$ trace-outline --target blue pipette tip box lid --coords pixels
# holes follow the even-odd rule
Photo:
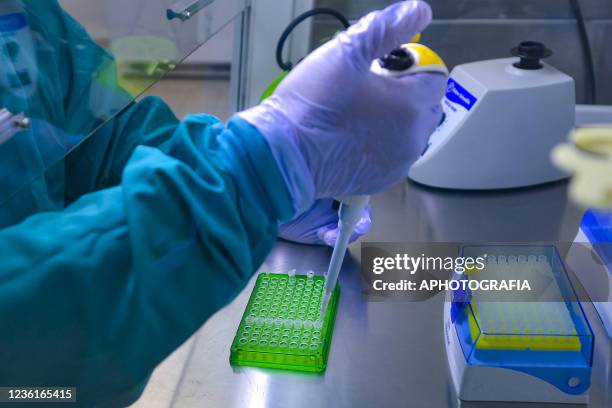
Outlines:
[[[454,324],[461,349],[468,364],[506,368],[524,372],[547,381],[568,394],[581,394],[587,391],[590,385],[594,338],[591,328],[565,270],[563,263],[555,247],[551,245],[492,245],[488,246],[467,246],[463,248],[463,256],[476,257],[486,253],[494,262],[478,273],[485,280],[488,267],[497,267],[497,258],[505,260],[510,259],[515,263],[504,265],[511,268],[540,268],[533,273],[548,273],[551,282],[556,283],[560,296],[557,302],[533,301],[482,301],[476,292],[465,306],[458,309]],[[514,262],[521,255],[523,263]],[[528,259],[533,261],[536,265],[528,265]]]

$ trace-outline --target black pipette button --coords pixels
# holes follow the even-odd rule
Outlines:
[[[392,71],[403,71],[408,69],[412,67],[415,63],[414,57],[410,52],[403,48],[397,48],[381,58],[380,59],[381,66],[386,69]]]

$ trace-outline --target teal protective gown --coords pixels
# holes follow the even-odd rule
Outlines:
[[[0,386],[76,386],[78,406],[118,406],[135,400],[155,366],[241,291],[276,242],[279,221],[289,220],[294,214],[292,201],[268,145],[254,127],[237,118],[225,125],[209,115],[192,115],[180,123],[161,100],[151,97],[130,105],[119,115],[105,123],[126,97],[118,86],[96,85],[99,68],[112,64],[112,57],[90,40],[81,26],[64,13],[55,0],[21,1],[31,30],[37,70],[26,79],[21,93],[4,86],[0,89],[0,106],[15,112],[25,112],[32,120],[32,127],[0,145],[0,362]],[[0,73],[9,75],[11,67],[3,62]],[[107,108],[93,110],[91,101]],[[85,136],[102,124],[94,134]]]

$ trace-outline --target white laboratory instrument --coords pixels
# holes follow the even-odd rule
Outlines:
[[[514,188],[535,185],[567,178],[567,174],[554,166],[549,159],[551,148],[565,139],[574,125],[575,107],[575,86],[572,78],[540,60],[551,55],[551,51],[540,43],[527,41],[512,50],[513,55],[521,58],[508,58],[474,62],[456,66],[451,72],[443,102],[444,120],[430,138],[427,148],[409,171],[409,178],[422,184],[439,188],[480,190]]]
[[[503,276],[529,276],[529,280],[541,288],[542,299],[523,298],[518,292],[511,298],[496,298],[486,293],[472,292],[466,301],[465,293],[447,292],[444,313],[444,337],[451,378],[458,397],[464,401],[527,402],[582,404],[588,404],[595,339],[589,322],[566,274],[562,260],[553,246],[489,246],[464,248],[464,255],[488,254],[485,268],[464,279],[488,279]]]

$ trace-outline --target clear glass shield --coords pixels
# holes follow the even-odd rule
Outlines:
[[[81,0],[40,1],[36,0],[0,0],[0,163],[0,227],[10,225],[35,212],[61,209],[65,204],[65,170],[62,164],[67,155],[119,114],[130,107],[135,99],[190,54],[238,16],[246,6],[246,0],[111,0],[105,1]]]

